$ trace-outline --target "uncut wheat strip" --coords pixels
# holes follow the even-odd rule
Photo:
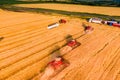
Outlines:
[[[40,16],[36,15],[38,16],[34,15],[30,16],[24,15],[19,18],[14,18],[10,20],[7,20],[1,23],[0,22],[1,28],[3,27],[4,28],[6,26],[11,26],[25,23],[37,21],[40,19],[42,18],[40,17],[47,17],[44,15],[38,15]]]
[[[10,17],[10,15],[12,15],[11,18],[13,15],[17,15],[21,13],[12,13],[4,10],[4,11],[0,11],[0,16],[4,16],[5,17],[5,16],[9,16]],[[1,19],[5,19],[3,17],[1,17]],[[5,16],[4,15],[5,15]]]
[[[13,40],[14,38],[17,42],[20,38],[21,39],[22,36],[26,36],[22,38],[24,38],[29,36],[29,34],[34,33],[40,31],[47,31],[46,26],[48,25],[46,23],[52,23],[50,22],[45,22],[45,23],[41,23],[41,26],[38,27],[41,27],[35,30],[34,31],[34,27],[33,30],[32,30],[28,32],[26,32],[22,34],[18,34],[15,36],[9,37],[7,38],[3,41],[2,42],[0,45],[1,46],[6,45],[10,43],[11,43],[15,42]],[[37,24],[37,26],[38,26],[38,25]],[[17,41],[17,39],[18,39],[18,40]]]
[[[110,64],[113,59],[114,59],[113,56],[117,55],[115,53],[117,50],[119,46],[120,48],[120,45],[115,45],[115,44],[119,42],[115,42],[120,40],[119,39],[118,37],[116,38],[108,44],[108,46],[103,49],[103,50],[92,57],[86,65],[86,66],[90,66],[89,67],[86,71],[88,72],[86,75],[86,76],[85,80],[90,79],[94,79],[98,80],[100,76],[104,71],[108,64]],[[114,44],[115,46],[112,48],[110,47],[113,46]],[[107,61],[108,60],[110,61]],[[105,63],[107,64],[104,64]]]
[[[7,15],[11,14],[12,15],[16,14],[18,15],[25,14],[23,15],[27,14],[31,14],[31,13],[19,12],[15,12],[6,10],[2,10],[1,8],[0,14],[3,15]]]
[[[38,21],[41,20],[38,18],[42,18],[40,16],[35,18],[31,17],[23,18],[22,17],[18,19],[17,19],[8,20],[3,23],[1,23],[1,27],[2,26],[0,29],[12,26],[14,26],[26,23]],[[11,21],[13,20],[13,22]],[[7,21],[8,21],[8,22],[7,23]]]
[[[62,80],[60,79],[64,78],[66,79],[64,80],[69,79],[70,76],[66,76],[65,78],[66,73],[68,75],[70,74],[66,72],[70,71],[68,70],[72,70],[70,69],[73,68],[80,66],[81,66],[81,63],[85,60],[83,60],[85,56],[86,58],[86,55],[97,52],[98,51],[103,47],[100,47],[105,45],[99,45],[99,46],[97,45],[96,42],[99,43],[98,40],[100,39],[97,37],[103,36],[104,33],[105,35],[105,32],[101,32],[103,33],[99,32],[101,33],[97,32],[99,33],[97,36],[88,37],[90,38],[84,40],[85,39],[78,39],[78,41],[81,40],[83,41],[80,41],[81,42],[85,41],[84,42],[88,43],[87,44],[83,43],[82,44],[79,48],[79,49],[74,50],[76,51],[71,51],[69,54],[65,55],[65,58],[70,61],[71,64],[71,68],[69,69],[66,71],[62,73],[60,73],[60,75],[63,74],[60,78],[58,77],[59,75],[54,78],[53,80],[57,79],[60,80],[58,79]],[[96,44],[96,46],[98,46],[98,47],[95,47],[96,48],[92,47],[91,46],[91,45],[95,44],[94,45]],[[89,49],[90,48],[85,48],[88,47],[89,45],[91,49],[91,51],[89,52],[88,53]],[[108,33],[106,33],[106,35],[104,36],[108,38],[107,35],[108,37]],[[105,41],[100,42],[103,43],[105,43]],[[95,39],[97,41],[94,41]],[[100,34],[102,35],[98,35]],[[92,40],[93,38],[94,40]],[[78,74],[77,72],[76,74]],[[74,76],[76,76],[75,74]],[[70,80],[72,80],[71,78]]]
[[[32,28],[34,30],[34,29],[44,28],[46,26],[47,27],[48,24],[55,22],[56,19],[52,19],[52,18],[47,18],[48,20],[46,20],[46,18],[45,19],[43,18],[43,19],[41,19],[42,20],[41,22],[39,21],[32,22],[32,24],[31,23],[21,24],[22,25],[16,26],[16,28],[11,30],[10,32],[9,31],[6,31],[4,34],[0,34],[3,35],[4,37],[10,37],[15,35],[22,34],[22,32],[26,32],[29,31],[30,28],[30,32]],[[23,29],[18,29],[18,27],[23,27]],[[26,24],[27,24],[27,25]],[[26,26],[25,25],[26,25]],[[44,25],[44,26],[43,26]],[[27,26],[27,27],[26,26]]]
[[[25,29],[31,27],[33,24],[33,26],[40,23],[39,22],[39,21],[44,22],[48,19],[50,19],[52,20],[50,21],[54,21],[52,19],[56,19],[55,18],[47,17],[43,18],[41,18],[38,20],[30,22],[18,24],[14,25],[10,25],[13,27],[7,26],[3,27],[5,28],[0,29],[0,33],[1,31],[0,35],[7,34],[5,33],[10,33],[14,31],[14,32],[19,31],[23,29]],[[16,29],[16,27],[17,27],[17,28]]]
[[[34,19],[38,17],[40,17],[40,14],[39,16],[37,15],[31,14],[33,15],[26,14],[28,15],[20,14],[22,15],[13,14],[15,15],[10,14],[8,15],[3,15],[5,16],[1,15],[0,16],[1,16],[0,21],[4,21],[1,23],[0,24],[2,25],[6,23],[12,23],[13,24],[20,23],[22,22],[18,22],[18,21],[22,21],[20,20],[25,19],[25,21],[23,20],[25,23],[27,19],[27,22],[29,20],[34,21],[30,19],[34,16]],[[44,17],[44,15],[41,15],[41,17]],[[16,21],[14,20],[17,20],[17,23]],[[10,17],[10,18],[9,19],[9,17]],[[14,22],[15,22],[15,23],[14,23]]]
[[[49,51],[51,50],[47,50]],[[28,60],[30,60],[29,58]],[[14,71],[13,69],[12,71]],[[66,41],[65,40],[65,42],[66,42]],[[58,43],[57,42],[57,44],[58,44]],[[63,43],[62,42],[62,44],[63,44]],[[50,47],[50,49],[51,49],[51,48]],[[45,52],[46,52],[46,51],[45,50]],[[49,53],[50,52],[48,52],[48,53]],[[42,54],[42,53],[41,52],[41,54]],[[35,59],[36,59],[36,58],[35,57]],[[23,65],[22,64],[22,66],[23,66]],[[7,69],[7,71],[8,71],[8,70]]]
[[[6,30],[7,28],[13,29],[16,28],[16,26],[23,25],[24,26],[25,24],[28,24],[29,25],[29,24],[32,24],[38,21],[41,21],[42,22],[43,20],[46,20],[51,18],[51,21],[52,19],[57,19],[54,16],[43,16],[42,18],[41,15],[39,17],[41,18],[39,18],[37,17],[37,18],[32,17],[34,19],[32,22],[31,20],[26,20],[27,22],[21,21],[22,23],[19,24],[19,22],[17,24],[14,25],[14,24],[12,24],[8,26],[5,26],[0,29],[2,31],[2,30]],[[13,26],[13,27],[10,27],[10,26]],[[30,21],[31,23],[29,23]],[[22,29],[22,26],[21,26]],[[28,23],[29,23],[29,24]]]
[[[47,27],[47,24],[49,24],[53,22],[52,20],[48,20],[41,23],[41,26],[40,23],[33,26],[37,26],[37,29],[41,29],[42,30],[41,28],[45,29]],[[20,35],[14,36],[9,38],[13,38],[13,37],[17,38],[16,37],[19,37],[21,35],[27,34],[30,33],[29,31],[28,33],[20,34]],[[6,42],[8,42],[9,37],[8,39],[6,39],[4,41],[6,40]],[[29,28],[33,28],[34,29],[34,27],[32,26],[29,27]],[[11,36],[15,33],[12,32],[12,35],[9,35],[9,36]],[[40,25],[38,28],[38,25]],[[31,32],[33,32],[34,30],[32,31]],[[8,33],[7,33],[8,36]],[[11,34],[9,33],[9,34]],[[46,26],[46,27],[45,26]],[[16,28],[17,28],[17,27]],[[36,27],[35,27],[36,28]],[[40,28],[39,27],[40,27]],[[47,30],[47,29],[46,29]]]
[[[25,17],[36,16],[41,16],[37,14],[35,14],[31,13],[33,14],[27,13],[20,13],[16,12],[11,14],[12,13],[6,12],[7,13],[9,14],[5,14],[5,13],[0,15],[1,19],[0,17],[0,21],[5,21],[9,19],[10,20],[14,18],[14,19],[17,18],[22,18],[24,14],[25,15],[27,16]],[[42,14],[41,13],[41,15],[42,15]]]
[[[8,61],[8,63],[10,64],[12,61],[9,62],[9,58],[5,59],[5,60],[7,60],[7,61],[4,61],[4,60],[0,61],[1,67],[2,67],[9,64],[6,64],[7,61]],[[15,54],[18,51],[14,50]],[[4,56],[8,56],[9,54]],[[13,56],[11,59],[14,58]],[[65,27],[63,29],[65,29]],[[58,31],[56,32],[57,33]],[[54,39],[57,40],[57,39]],[[37,46],[38,44],[36,45]],[[15,61],[15,58],[14,61]],[[47,37],[49,37],[47,36]],[[42,47],[43,48],[43,46]],[[22,48],[23,49],[23,47]],[[74,31],[73,31],[74,32]],[[54,40],[53,40],[54,41]],[[49,44],[49,43],[48,43]],[[43,44],[44,45],[44,44]],[[10,51],[11,52],[11,51]],[[8,52],[9,53],[9,52]],[[18,55],[18,54],[17,54]],[[2,58],[2,57],[1,57]],[[19,58],[20,58],[20,57]],[[4,63],[5,63],[5,64]],[[3,64],[3,65],[2,65]]]

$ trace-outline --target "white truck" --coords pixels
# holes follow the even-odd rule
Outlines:
[[[98,18],[91,18],[90,17],[89,22],[97,23],[101,24],[102,23],[102,19]]]
[[[60,24],[56,22],[57,23],[55,23],[48,25],[47,29],[51,29],[59,26]]]

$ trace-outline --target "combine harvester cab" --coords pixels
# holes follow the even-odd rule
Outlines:
[[[51,29],[59,26],[60,24],[56,22],[57,23],[55,23],[48,25],[47,29]]]
[[[90,26],[86,26],[85,29],[85,33],[91,33],[94,29],[94,28]]]
[[[60,53],[63,55],[71,51],[77,47],[81,45],[81,44],[74,39],[72,40],[70,40],[66,45],[65,47],[64,45],[64,47],[60,49]]]
[[[64,23],[68,22],[64,19],[60,19],[59,21],[60,25],[62,23],[66,24]]]
[[[73,49],[81,45],[81,44],[74,39],[70,41],[67,43],[67,46],[71,47]]]

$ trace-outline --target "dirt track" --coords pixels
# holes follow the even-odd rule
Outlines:
[[[47,9],[60,10],[74,12],[79,12],[92,13],[101,14],[115,16],[120,16],[120,8],[116,7],[100,7],[92,6],[76,5],[66,4],[62,4],[48,3],[49,4],[46,3],[44,4],[27,4],[29,5],[25,4],[20,4],[16,6],[20,6],[22,7],[37,8],[43,8]]]
[[[66,68],[58,74],[53,78],[50,80],[120,80],[120,43],[119,45],[120,39],[120,29],[103,25],[95,24],[91,23],[90,25],[94,27],[95,29],[93,33],[83,35],[84,33],[82,25],[83,20],[65,17],[52,16],[40,14],[24,13],[15,12],[11,12],[0,10],[0,36],[4,37],[4,39],[0,41],[0,80],[27,80],[32,79],[37,76],[40,71],[53,56],[55,54],[50,54],[51,51],[55,50],[58,46],[60,47],[66,43],[66,38],[64,38],[68,35],[72,35],[73,38],[77,38],[77,39],[82,45],[70,52],[63,56],[64,58],[70,62],[70,66]],[[47,25],[48,25],[59,20],[60,18],[64,18],[68,20],[67,24],[64,24],[60,25],[60,27],[49,30],[47,30]],[[40,78],[39,77],[35,79],[37,80]]]

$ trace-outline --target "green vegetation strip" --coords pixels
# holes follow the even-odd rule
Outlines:
[[[105,1],[98,0],[100,1],[96,0],[98,1],[91,1],[93,0],[89,1],[91,0],[86,1],[88,0],[83,1],[83,0],[82,1],[78,0],[61,0],[63,1],[59,0],[27,0],[23,1],[19,0],[1,0],[0,3],[0,5],[8,4],[12,5],[10,4],[24,4],[37,3],[55,3],[68,4],[76,4],[80,5],[78,4],[83,5],[97,6],[105,6],[118,7],[120,6],[120,1],[116,0],[117,1],[106,1],[104,0]]]
[[[27,12],[40,13],[52,15],[59,14],[67,16],[76,17],[84,19],[87,19],[93,17],[98,17],[106,20],[113,19],[113,18],[117,20],[119,20],[120,18],[120,16],[113,16],[101,14],[92,13],[78,12],[74,12],[59,10],[48,9],[40,8],[30,8],[22,7],[7,5],[1,5],[0,8],[4,10],[12,11],[17,12]]]

